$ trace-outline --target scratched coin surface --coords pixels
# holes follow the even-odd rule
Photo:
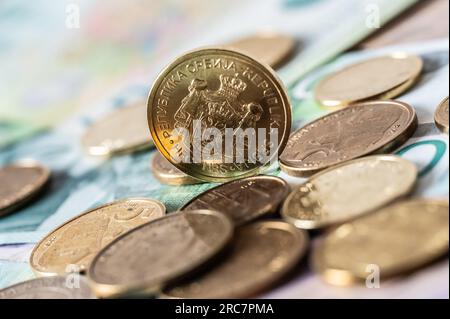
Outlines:
[[[263,169],[270,160],[276,159],[283,149],[288,138],[291,124],[291,109],[285,88],[273,71],[245,54],[227,49],[211,48],[197,50],[186,54],[177,59],[160,74],[150,92],[148,103],[148,118],[150,130],[156,147],[176,167],[187,174],[204,181],[221,182],[256,174]]]
[[[271,287],[297,265],[307,249],[309,240],[307,232],[299,230],[287,223],[280,221],[262,221],[242,226],[237,229],[229,252],[216,265],[188,281],[178,283],[163,290],[163,297],[176,298],[241,298],[252,297]]]
[[[233,48],[245,52],[259,61],[263,62],[275,68],[282,64],[289,58],[294,51],[296,46],[295,40],[291,37],[273,32],[262,32],[241,38],[224,45],[227,47]]]
[[[199,180],[184,173],[177,168],[172,164],[163,156],[158,152],[156,152],[151,161],[151,170],[154,175],[161,183],[171,185],[188,185],[202,183],[203,181]]]
[[[43,277],[22,282],[1,290],[0,291],[0,299],[94,299],[95,297],[83,276],[76,279],[71,279],[70,277],[54,276],[49,277]]]
[[[146,120],[146,103],[141,101],[118,109],[110,113],[96,122],[90,127],[86,131],[81,140],[83,147],[90,155],[97,156],[109,156],[118,153],[125,153],[132,152],[148,148],[153,145],[150,134],[148,130],[148,124]]]
[[[0,168],[0,216],[8,214],[19,208],[40,193],[47,184],[50,179],[50,171],[45,167],[35,162],[29,161],[25,161]]]
[[[165,215],[166,210],[163,204],[157,201],[149,199],[127,199],[110,203],[96,208],[74,218],[50,233],[35,246],[30,258],[30,265],[37,274],[44,275],[67,274],[67,272],[85,272],[94,256],[104,247],[113,240],[131,229]]]
[[[414,132],[417,127],[417,118],[416,113],[412,107],[404,103],[395,101],[374,101],[359,104],[342,109],[326,115],[304,126],[292,134],[284,151],[280,157],[280,167],[286,173],[295,176],[309,176],[321,170],[355,158],[375,153],[383,153],[391,151],[405,142]]]
[[[435,121],[436,125],[441,131],[447,133],[448,135],[449,129],[449,99],[447,96],[439,105],[435,113]]]
[[[358,282],[364,282],[370,272],[375,271],[375,266],[379,270],[380,280],[409,272],[438,258],[448,252],[449,230],[449,210],[448,201],[419,199],[399,203],[385,207],[377,212],[352,221],[337,228],[328,234],[318,244],[313,253],[312,260],[313,267],[328,283],[336,285],[348,285]]]
[[[417,170],[415,165],[408,161],[399,157],[391,155],[375,155],[351,161],[332,167],[313,176],[305,183],[297,187],[288,197],[283,205],[281,214],[287,221],[302,229],[317,229],[348,220],[377,209],[397,199],[407,195],[413,190],[417,176]]]
[[[95,257],[87,273],[98,296],[115,296],[125,294],[154,293],[158,291],[162,285],[174,279],[187,274],[204,264],[221,251],[232,238],[233,230],[233,225],[230,219],[219,212],[204,210],[196,210],[170,214],[164,217],[138,227],[115,240],[107,246]]]
[[[279,177],[269,176],[253,176],[229,182],[216,187],[205,192],[196,197],[182,207],[181,210],[207,209],[219,211],[229,216],[236,225],[240,225],[262,216],[274,213],[284,199],[288,194],[290,190],[289,184]]]
[[[345,106],[366,100],[378,100],[391,99],[403,93],[415,83],[419,77],[423,67],[423,62],[421,58],[417,56],[400,53],[394,55],[373,58],[347,67],[324,78],[317,86],[315,90],[315,97],[323,106],[334,107]]]

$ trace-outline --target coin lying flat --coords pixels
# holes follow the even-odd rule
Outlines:
[[[219,211],[229,216],[236,225],[240,225],[265,215],[273,213],[288,194],[290,190],[289,185],[281,178],[270,176],[254,176],[233,181],[220,185],[201,194],[184,205],[180,210],[185,210],[206,209]]]
[[[158,152],[156,152],[152,159],[151,164],[151,169],[154,175],[161,183],[169,185],[188,185],[202,183],[203,181],[194,178],[184,173],[177,168],[173,165],[163,156]]]
[[[245,54],[227,49],[210,48],[197,50],[186,54],[177,59],[160,74],[150,92],[148,103],[148,117],[150,130],[156,147],[169,161],[186,174],[205,181],[223,182],[256,174],[262,170],[269,161],[275,159],[283,149],[288,138],[291,122],[291,112],[290,105],[284,86],[273,71]],[[270,155],[266,157],[259,155],[271,149]],[[259,152],[254,152],[257,144]],[[270,134],[271,130],[278,133]],[[239,154],[245,155],[239,159]]]
[[[301,229],[315,229],[320,228],[348,220],[377,209],[401,197],[405,196],[411,192],[415,184],[417,176],[417,170],[414,164],[397,156],[389,155],[375,155],[351,161],[332,167],[313,176],[305,183],[297,187],[288,197],[283,205],[281,213],[286,220]]]
[[[106,116],[93,124],[85,133],[82,137],[81,142],[84,148],[90,155],[97,156],[107,156],[119,153],[125,153],[132,152],[148,148],[153,145],[148,129],[148,125],[146,119],[146,104],[141,101],[116,110]]]
[[[421,58],[417,56],[399,53],[394,55],[373,58],[347,67],[324,78],[317,86],[315,90],[315,97],[322,105],[332,107],[345,106],[366,100],[391,99],[401,94],[414,84],[419,77],[423,67],[423,62]]]
[[[0,299],[93,299],[95,297],[85,280],[81,277],[74,278],[57,276],[52,276],[50,277],[45,277],[29,280],[0,290]]]
[[[222,250],[231,239],[233,231],[232,222],[224,215],[215,211],[199,210],[171,214],[164,217],[138,227],[113,241],[100,252],[92,262],[88,272],[88,276],[97,295],[107,297],[125,294],[154,293],[164,284],[174,279],[189,273],[205,263]]]
[[[166,210],[163,204],[157,201],[149,199],[128,199],[110,203],[96,208],[74,218],[50,233],[35,246],[30,258],[30,264],[34,271],[41,275],[62,275],[75,270],[81,272],[85,271],[96,254],[109,243],[122,234],[138,226],[165,215]]]
[[[449,230],[449,209],[448,202],[422,199],[403,202],[388,206],[373,214],[368,215],[346,224],[342,225],[327,235],[318,245],[313,254],[312,260],[314,268],[328,282],[335,285],[346,285],[365,280],[373,270],[368,270],[379,268],[381,279],[408,272],[426,264],[448,252]]]
[[[283,221],[262,221],[240,227],[236,231],[231,250],[220,262],[207,271],[189,281],[181,283],[163,290],[164,297],[179,298],[241,298],[252,297],[270,287],[295,267],[304,254],[308,246],[308,236],[306,232],[298,230]]]
[[[374,153],[381,153],[390,151],[404,143],[414,132],[417,127],[417,117],[413,108],[405,103],[394,101],[374,101],[359,104],[342,109],[324,116],[304,126],[291,135],[286,147],[279,160],[281,169],[288,174],[295,176],[309,176],[323,169],[340,163],[349,160]]]
[[[263,32],[241,38],[229,43],[225,44],[226,47],[234,48],[245,52],[259,61],[267,64],[274,68],[282,64],[294,51],[296,44],[295,40],[288,36],[271,32]]]
[[[436,125],[441,131],[447,133],[448,135],[449,129],[449,98],[447,97],[441,102],[436,110],[435,115],[435,121]]]
[[[37,163],[29,161],[23,161],[23,162],[7,166],[0,168],[0,216],[8,214],[19,208],[37,195],[47,184],[50,178],[50,171],[43,166]]]

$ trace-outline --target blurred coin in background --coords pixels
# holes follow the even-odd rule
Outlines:
[[[271,176],[254,176],[233,181],[220,185],[201,194],[194,198],[183,206],[180,210],[187,210],[206,209],[219,211],[229,216],[236,225],[240,225],[262,216],[274,213],[284,199],[288,194],[290,189],[289,185],[282,178]]]
[[[281,213],[284,219],[301,229],[314,229],[321,228],[351,219],[379,208],[397,199],[407,195],[413,190],[417,176],[417,169],[413,163],[393,155],[375,155],[354,160],[332,167],[313,176],[305,183],[297,187],[288,197],[283,205]]]
[[[47,168],[31,160],[26,160],[0,168],[0,216],[8,214],[21,207],[31,200],[42,191],[49,181],[51,173]]]
[[[394,101],[373,101],[357,104],[328,114],[302,127],[291,135],[285,149],[279,159],[281,168],[285,173],[295,176],[309,176],[325,168],[356,158],[374,153],[383,153],[391,151],[405,142],[415,131],[417,127],[417,118],[415,110],[406,103]]]
[[[308,248],[308,234],[304,231],[299,230],[287,223],[280,221],[262,221],[242,226],[237,229],[229,252],[216,264],[209,269],[189,281],[183,282],[163,290],[163,297],[176,298],[243,298],[252,297],[270,288],[296,266]]]
[[[448,134],[449,130],[449,101],[447,96],[438,106],[435,112],[435,122],[437,127],[443,132]]]
[[[94,156],[110,156],[119,153],[127,153],[150,148],[153,144],[148,128],[146,108],[145,102],[140,101],[115,110],[91,125],[86,131],[81,139],[82,145],[88,154]]]
[[[230,47],[245,52],[257,60],[269,65],[273,68],[276,68],[283,64],[293,53],[296,47],[296,41],[292,37],[274,32],[266,31],[268,32],[262,32],[247,36],[225,44],[225,47]]]
[[[448,251],[449,233],[449,206],[447,201],[443,201],[424,199],[417,199],[398,203],[388,206],[376,212],[342,225],[325,236],[318,244],[313,253],[312,260],[314,269],[330,284],[344,286],[359,282],[364,282],[373,271],[377,271],[381,280],[397,275],[405,274],[442,256]]]
[[[315,89],[315,96],[318,102],[327,107],[341,107],[367,100],[382,100],[395,98],[404,92],[414,84],[420,76],[423,66],[423,62],[421,58],[417,56],[401,53],[397,53],[388,56],[378,57],[367,60],[347,67],[341,70],[331,74],[319,82]]]
[[[172,164],[163,156],[159,152],[155,152],[152,158],[151,163],[151,170],[153,174],[161,183],[169,185],[188,185],[202,183],[204,182],[194,178],[184,173],[177,168]]]
[[[202,266],[221,251],[231,239],[233,234],[233,223],[225,215],[215,211],[197,210],[170,214],[164,217],[138,227],[118,238],[105,247],[93,260],[88,272],[88,277],[96,294],[102,297],[109,297],[121,295],[154,294],[165,284],[174,279],[184,276]]]
[[[82,276],[72,275],[72,277],[53,276],[34,279],[19,283],[1,290],[0,291],[0,299],[94,299],[95,297],[86,281]]]
[[[149,199],[127,199],[110,203],[93,209],[70,220],[50,233],[35,246],[30,258],[30,265],[36,273],[47,276],[52,275],[63,275],[70,271],[85,272],[91,261],[100,250],[120,235],[140,225],[165,215],[166,210],[163,204],[155,200]]]

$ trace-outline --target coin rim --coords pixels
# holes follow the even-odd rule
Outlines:
[[[391,137],[386,143],[373,151],[362,153],[359,155],[334,164],[329,164],[319,168],[314,167],[310,168],[306,167],[300,168],[286,163],[282,158],[282,153],[279,158],[279,165],[281,170],[290,176],[299,177],[309,177],[323,170],[352,160],[370,155],[388,153],[406,142],[415,132],[418,126],[418,120],[416,110],[407,103],[394,100],[378,100],[374,101],[369,101],[356,104],[326,114],[306,124],[291,134],[290,138],[297,134],[308,127],[317,123],[322,120],[339,112],[346,112],[351,108],[355,108],[369,106],[374,106],[378,104],[384,104],[386,103],[395,104],[402,107],[408,111],[409,120],[405,126],[404,130],[396,134],[395,137]]]
[[[266,179],[275,180],[283,185],[284,189],[282,197],[277,203],[268,203],[267,207],[264,208],[257,212],[250,215],[252,217],[245,218],[239,221],[235,221],[232,217],[223,212],[222,213],[228,216],[233,222],[235,226],[240,226],[255,220],[264,216],[275,212],[276,210],[289,194],[291,190],[290,185],[283,179],[281,177],[268,175],[256,175],[254,176],[246,177],[239,179],[234,180],[218,185],[196,196],[183,205],[179,210],[184,212],[188,206],[197,200],[197,199],[214,190],[227,187],[231,184],[235,184],[247,181],[248,180],[257,180]]]
[[[245,290],[245,293],[242,291],[233,295],[221,295],[221,294],[213,296],[203,296],[199,298],[213,299],[232,298],[246,298],[255,296],[269,289],[273,285],[277,284],[279,282],[296,268],[294,267],[299,264],[305,257],[310,245],[310,239],[307,231],[299,229],[288,223],[282,220],[270,219],[272,220],[264,220],[251,223],[242,226],[243,229],[244,227],[253,228],[262,227],[285,231],[291,234],[298,245],[296,245],[296,249],[291,249],[288,261],[284,263],[282,270],[278,270],[269,277],[262,281]],[[175,282],[173,286],[165,287],[159,297],[173,299],[190,298],[188,297],[181,297],[173,296],[166,293],[177,286]]]
[[[332,109],[340,108],[367,101],[383,99],[391,99],[396,97],[405,92],[417,82],[422,72],[424,64],[423,59],[419,56],[414,54],[404,53],[402,52],[393,54],[377,56],[373,57],[345,66],[339,70],[333,71],[318,82],[314,89],[314,99],[321,105],[327,108]],[[417,69],[412,72],[412,76],[407,80],[396,85],[387,90],[361,99],[351,100],[341,100],[321,99],[318,94],[319,86],[323,83],[341,72],[359,65],[364,64],[372,60],[385,58],[398,59],[397,55],[403,55],[402,59],[412,59],[417,61]]]
[[[227,48],[223,46],[202,47],[186,52],[175,59],[161,71],[153,83],[149,92],[147,107],[147,115],[149,127],[154,144],[160,153],[171,163],[180,170],[188,175],[206,182],[225,182],[257,174],[263,171],[268,166],[263,164],[239,175],[225,176],[220,177],[216,176],[210,176],[198,173],[194,173],[179,163],[173,162],[169,153],[162,146],[155,128],[155,124],[153,120],[152,113],[154,101],[158,90],[164,79],[173,69],[183,62],[192,57],[210,52],[215,54],[219,53],[236,55],[243,60],[248,60],[252,63],[255,63],[257,67],[267,72],[267,75],[273,77],[271,78],[283,102],[282,106],[286,119],[286,124],[284,128],[283,136],[279,144],[277,152],[273,154],[272,159],[280,155],[283,151],[289,138],[292,122],[292,105],[286,88],[282,81],[271,67],[265,63],[256,60],[242,51],[234,49]]]
[[[36,161],[32,159],[26,159],[24,160],[20,160],[11,164],[5,166],[0,169],[3,169],[7,167],[30,168],[35,168],[39,169],[41,173],[39,177],[33,184],[34,185],[33,189],[28,192],[23,196],[21,198],[17,199],[10,204],[0,209],[0,217],[8,215],[14,212],[18,209],[24,206],[34,199],[49,184],[51,177],[51,173],[50,169]]]
[[[449,100],[449,96],[448,96],[442,100],[437,107],[435,111],[434,118],[435,124],[441,132],[446,133],[444,134],[449,134],[449,125],[448,121],[446,124],[445,122],[441,117],[442,108],[443,108],[445,103],[447,102],[448,105]]]
[[[341,163],[335,166],[330,167],[312,176],[305,182],[295,188],[287,197],[280,211],[282,218],[296,227],[300,229],[311,230],[319,229],[348,222],[385,207],[394,202],[409,195],[414,189],[417,183],[418,173],[417,167],[411,162],[397,155],[386,154],[384,155],[373,155],[355,159]],[[323,175],[327,174],[344,166],[352,165],[359,162],[369,161],[374,159],[395,162],[403,162],[403,165],[408,166],[410,170],[415,172],[415,179],[405,190],[397,196],[389,200],[385,200],[379,205],[367,210],[363,211],[356,215],[351,217],[345,217],[329,220],[304,220],[290,216],[290,211],[292,210],[289,206],[291,199],[298,188],[312,182],[317,178]]]
[[[34,259],[35,255],[40,247],[45,244],[46,241],[56,232],[70,224],[76,220],[102,209],[117,205],[124,204],[128,202],[135,201],[140,201],[151,202],[155,204],[161,208],[162,214],[160,218],[166,216],[167,210],[164,204],[159,201],[153,199],[134,197],[136,198],[123,199],[114,201],[95,207],[84,212],[70,219],[52,230],[42,239],[35,245],[31,253],[29,258],[29,262],[30,266],[35,274],[40,277],[46,277],[50,276],[61,275],[62,274],[54,271],[45,271],[38,269],[37,265]],[[123,235],[134,229],[134,227],[122,234]],[[86,272],[90,265],[83,271]]]
[[[191,210],[193,211],[176,212],[168,214],[160,218],[138,226],[126,233],[116,238],[111,242],[100,250],[94,258],[88,268],[87,273],[87,278],[90,284],[91,288],[97,296],[111,298],[127,294],[127,293],[131,295],[142,293],[149,294],[155,294],[167,283],[177,279],[183,277],[201,267],[220,253],[229,243],[233,236],[234,226],[229,217],[224,214],[217,211],[209,210]],[[173,218],[187,213],[213,215],[221,219],[225,228],[224,235],[220,244],[218,245],[217,250],[207,255],[203,255],[195,264],[184,267],[184,270],[180,271],[176,274],[156,282],[157,280],[146,282],[144,277],[141,282],[141,283],[134,286],[129,285],[97,283],[92,276],[94,267],[96,263],[102,256],[105,251],[111,246],[115,244],[124,237],[147,226],[149,223],[160,222],[162,219]]]
[[[184,173],[184,172],[180,171],[181,173],[168,174],[168,173],[155,169],[158,158],[156,157],[161,156],[163,160],[168,160],[160,153],[158,149],[152,157],[150,164],[150,169],[158,181],[163,184],[175,186],[192,185],[196,184],[205,183],[204,182]],[[169,162],[171,166],[174,164]],[[174,167],[177,169],[179,168]]]
[[[309,259],[309,263],[314,272],[320,275],[323,281],[334,286],[349,286],[365,282],[367,275],[363,276],[347,269],[337,269],[326,266],[323,260],[323,254],[321,254],[325,240],[330,236],[336,232],[342,227],[349,225],[353,222],[357,222],[357,220],[353,221],[349,221],[330,231],[322,238],[317,243]],[[383,269],[383,278],[390,278],[419,269],[436,260],[448,252],[448,241],[447,245],[443,245],[440,250],[438,250],[427,252],[427,256],[421,259],[417,259],[400,265],[396,265],[389,269]],[[406,204],[423,203],[427,203],[433,205],[445,205],[448,209],[449,204],[447,200],[439,199],[417,198],[416,199],[404,200],[381,208],[373,213],[377,214],[389,208]],[[364,216],[365,219],[371,214]],[[335,276],[340,277],[336,280]]]

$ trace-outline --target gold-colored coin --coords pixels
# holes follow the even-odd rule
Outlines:
[[[379,270],[380,280],[397,275],[409,272],[432,261],[448,252],[449,232],[449,207],[447,201],[420,199],[403,202],[388,206],[373,214],[368,215],[343,225],[334,230],[319,242],[313,253],[312,260],[314,269],[329,283],[335,285],[348,285],[366,280],[371,273]]]
[[[90,155],[97,156],[108,156],[120,153],[127,153],[145,149],[154,146],[148,130],[148,124],[146,120],[146,107],[145,102],[140,101],[125,107],[115,110],[90,126],[82,137],[81,142],[84,148]]]
[[[281,214],[287,221],[302,229],[317,229],[348,220],[377,209],[397,199],[407,195],[411,192],[415,184],[417,176],[417,170],[414,164],[397,156],[389,155],[375,155],[351,161],[332,167],[313,176],[305,183],[297,187],[288,197],[283,205]]]
[[[273,32],[262,32],[241,38],[229,43],[225,44],[226,47],[237,49],[246,53],[259,61],[261,61],[269,65],[274,69],[284,63],[292,54],[295,50],[296,44],[295,40],[291,37]]]
[[[0,299],[94,299],[95,297],[93,293],[84,278],[78,278],[76,283],[68,277],[56,276],[52,276],[50,277],[46,277],[34,279],[19,283],[1,290],[0,291]]]
[[[354,105],[326,115],[304,126],[292,134],[283,153],[280,157],[280,168],[289,175],[298,176],[309,176],[321,170],[346,161],[371,154],[389,152],[404,143],[415,131],[417,127],[417,118],[415,110],[410,106],[404,103],[395,101],[372,101]]]
[[[156,152],[152,159],[151,164],[151,170],[155,176],[161,183],[169,185],[189,185],[194,184],[203,183],[203,181],[199,180],[184,173],[177,168],[173,165],[163,156],[158,152]]]
[[[0,168],[0,216],[8,214],[18,209],[31,200],[42,191],[49,181],[50,179],[50,171],[45,167],[33,161],[24,161]]]
[[[148,120],[153,139],[158,149],[169,161],[186,174],[205,181],[222,182],[256,174],[263,169],[264,165],[281,153],[287,141],[290,130],[291,120],[290,104],[284,86],[270,67],[266,66],[246,55],[229,49],[209,48],[190,52],[177,59],[161,73],[152,87],[148,102]],[[257,145],[265,150],[273,149],[267,159],[248,156],[252,145]],[[248,131],[254,132],[252,139],[256,144],[250,143],[243,136],[242,143],[237,142],[237,136]],[[183,157],[177,158],[182,150],[187,150],[187,160]],[[241,162],[237,160],[238,154],[246,154]],[[214,141],[210,140],[210,132],[214,132]],[[278,136],[269,133],[277,130]],[[178,134],[183,129],[187,134]],[[212,143],[218,148],[210,148]]]
[[[414,84],[419,77],[423,67],[423,62],[420,57],[401,53],[374,58],[349,66],[324,78],[317,86],[315,90],[315,98],[323,105],[329,107],[340,107],[368,100],[377,100],[392,99],[404,92]]]
[[[34,271],[40,275],[62,275],[75,271],[84,272],[96,254],[105,246],[124,233],[136,227],[165,215],[166,210],[163,204],[157,201],[149,199],[128,199],[114,202],[93,209],[70,220],[50,233],[35,246],[30,258],[30,264]]]
[[[183,206],[180,210],[187,210],[206,209],[219,211],[230,217],[236,225],[240,225],[266,215],[273,214],[288,194],[290,190],[288,183],[279,177],[271,176],[252,176],[222,184],[203,193],[194,198]]]
[[[163,296],[171,298],[241,298],[252,297],[271,287],[296,266],[308,247],[308,234],[304,231],[298,230],[283,221],[263,221],[246,225],[237,229],[232,243],[231,250],[215,265],[210,269],[188,281],[179,283],[163,290]]]
[[[233,230],[233,224],[225,215],[215,211],[197,210],[170,214],[154,221],[140,226],[118,238],[103,249],[92,262],[88,272],[88,277],[91,281],[92,287],[98,296],[107,297],[129,294],[155,294],[164,284],[192,272],[218,254],[232,238]]]
[[[449,130],[449,97],[446,97],[439,105],[436,110],[435,115],[435,122],[437,127],[443,132],[448,134]]]

